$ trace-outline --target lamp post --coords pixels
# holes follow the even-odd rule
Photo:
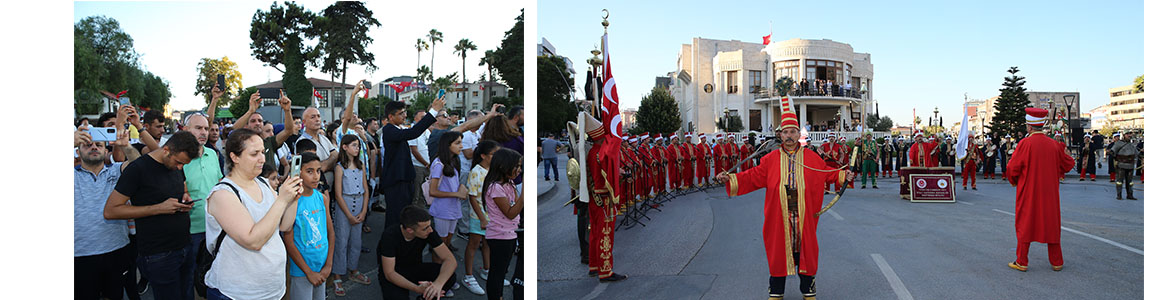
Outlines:
[[[1065,101],[1066,110],[1065,112],[1067,121],[1065,127],[1067,128],[1066,133],[1071,135],[1071,119],[1072,115],[1071,113],[1072,103],[1070,99],[1075,99],[1076,96],[1071,94],[1067,95],[1064,95],[1063,98]]]

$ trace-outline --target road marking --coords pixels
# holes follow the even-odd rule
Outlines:
[[[968,205],[974,205],[973,203],[965,201],[962,201],[956,200],[958,203]]]
[[[840,221],[842,221],[844,220],[842,216],[839,215],[839,214],[834,211],[828,211],[829,214],[836,219]]]
[[[874,253],[870,255],[878,266],[900,300],[912,300],[913,298],[903,283],[886,261],[880,254]]]
[[[598,282],[598,285],[588,294],[582,298],[580,299],[585,300],[591,300],[597,298],[600,294],[604,292],[608,285],[608,284]]]
[[[1061,229],[1069,232],[1077,234],[1097,240],[1123,249],[1144,256],[1144,250],[1131,247],[1111,240],[1100,237],[1095,235],[1083,232],[1063,226],[1061,226]],[[1014,215],[1015,214],[1004,211],[996,209],[992,209],[992,210],[1010,215]]]

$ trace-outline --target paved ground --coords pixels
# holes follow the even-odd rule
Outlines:
[[[376,254],[372,250],[371,253],[363,253],[360,258],[358,270],[371,279],[372,283],[368,285],[363,285],[347,280],[343,285],[347,290],[347,296],[343,297],[334,296],[331,287],[327,290],[327,299],[382,299],[381,292],[377,279],[377,267]],[[384,212],[371,212],[367,222],[374,232],[362,234],[363,246],[376,251],[377,244],[380,239],[385,218]],[[458,250],[455,255],[459,263],[455,276],[461,286],[464,273],[464,251],[467,241],[456,237],[451,241]],[[476,295],[470,292],[464,287],[455,290],[455,297],[446,299],[482,299],[486,296]],[[507,299],[512,299],[513,287],[505,287],[503,297]],[[481,268],[483,259],[482,255],[478,254],[473,265],[476,269]],[[515,258],[509,268],[508,279],[516,269]],[[477,276],[480,286],[486,290],[486,280]],[[431,261],[430,256],[427,251],[424,255],[424,261]],[[153,299],[149,291],[141,299]]]
[[[1008,299],[1040,296],[1059,299],[1141,299],[1144,287],[1143,184],[1136,184],[1138,201],[1113,199],[1113,184],[1105,180],[1078,182],[1074,177],[1062,186],[1062,242],[1066,265],[1063,272],[1052,272],[1048,264],[1045,245],[1033,244],[1030,256],[1032,270],[1023,274],[1005,266],[1014,259],[1014,189],[1003,180],[979,180],[980,191],[958,190],[958,203],[913,203],[899,198],[895,178],[878,179],[881,189],[851,189],[819,223],[820,261],[818,296],[823,299]],[[616,231],[615,271],[631,276],[627,281],[605,284],[586,276],[587,266],[579,263],[575,221],[571,207],[561,207],[568,198],[568,188],[562,183],[538,199],[540,229],[538,280],[541,299],[743,299],[764,297],[767,290],[767,270],[761,236],[764,191],[728,199],[721,188],[689,194],[666,203],[660,212],[650,212],[648,226]],[[799,297],[798,280],[791,276],[786,290],[789,297]]]

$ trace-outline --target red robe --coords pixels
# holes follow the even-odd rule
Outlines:
[[[741,145],[739,150],[740,156],[740,160],[748,158],[754,151],[750,145],[745,143],[746,144]],[[740,167],[741,172],[751,168],[754,166],[754,162],[752,160],[748,160],[743,163]]]
[[[688,188],[693,185],[694,173],[694,156],[692,144],[688,143],[682,143],[680,147],[680,151],[682,154],[682,170],[680,182],[684,188]]]
[[[909,165],[915,167],[938,167],[937,154],[931,156],[931,152],[939,145],[936,143],[924,141],[919,143],[916,143],[910,146],[909,155]]]
[[[1059,180],[1077,164],[1063,149],[1059,143],[1040,133],[1034,133],[1020,141],[1007,166],[1007,176],[1009,181],[1016,189],[1015,223],[1018,242],[1060,243],[1060,209]]]
[[[630,174],[622,182],[622,201],[629,201],[634,198],[635,190],[635,180],[637,173],[637,164],[631,148],[623,147],[621,151],[623,164],[626,174]]]
[[[715,165],[714,163],[714,170],[715,174],[718,174],[726,169],[725,165],[727,159],[727,155],[723,146],[723,144],[717,144],[713,149]]]
[[[665,168],[666,162],[666,158],[663,147],[659,145],[655,145],[653,148],[653,152],[655,159],[656,164],[655,167],[655,175],[654,177],[655,189],[658,193],[662,193],[665,189],[665,182],[666,172]]]
[[[653,186],[652,182],[653,178],[653,163],[654,163],[649,146],[645,145],[639,147],[638,156],[642,164],[642,168],[639,175],[641,175],[642,180],[640,186],[641,188],[639,194],[642,198],[648,197],[652,190]]]
[[[619,140],[611,135],[606,134],[587,152],[586,165],[590,179],[589,186],[591,194],[590,203],[593,207],[589,209],[590,219],[590,237],[589,266],[591,271],[597,270],[600,278],[607,278],[612,276],[614,223],[617,211],[617,204],[622,200],[618,195],[622,195],[619,178],[621,163],[620,151],[605,151],[613,147],[618,147]]]
[[[788,207],[786,203],[787,191],[783,186],[787,185],[790,157],[779,148],[764,156],[759,166],[737,174],[732,174],[726,186],[729,196],[743,195],[761,188],[766,188],[763,236],[770,276],[779,277],[799,274],[817,275],[819,250],[816,234],[816,230],[819,218],[815,214],[821,211],[826,183],[844,183],[846,173],[841,171],[821,172],[803,168],[798,164],[794,168],[794,179],[797,192],[799,221],[798,226],[800,241],[799,249],[800,261],[799,269],[794,266],[792,243]],[[819,169],[830,169],[814,150],[799,147],[793,158],[807,167]]]
[[[710,148],[708,144],[704,143],[700,143],[695,147],[696,157],[696,170],[695,174],[696,178],[700,181],[705,181],[708,176],[709,171],[708,160],[711,154]]]
[[[676,190],[679,186],[679,175],[681,163],[680,161],[681,155],[678,150],[679,149],[677,145],[671,144],[666,149],[668,175],[671,188]]]
[[[726,146],[725,152],[728,156],[727,164],[724,169],[729,169],[741,160],[742,158],[739,152],[739,147],[734,143],[727,143]],[[739,171],[737,170],[731,170],[734,171]]]
[[[826,157],[824,160],[829,167],[834,168],[839,168],[842,164],[849,163],[844,159],[847,159],[844,153],[844,145],[831,142],[829,143],[821,144],[821,151],[825,153]]]

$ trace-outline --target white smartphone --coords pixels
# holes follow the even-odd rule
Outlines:
[[[93,127],[88,130],[88,132],[91,137],[93,142],[108,142],[117,140],[117,133],[116,128],[112,127]]]
[[[300,155],[294,155],[290,161],[290,178],[299,176],[300,175],[302,159]]]

